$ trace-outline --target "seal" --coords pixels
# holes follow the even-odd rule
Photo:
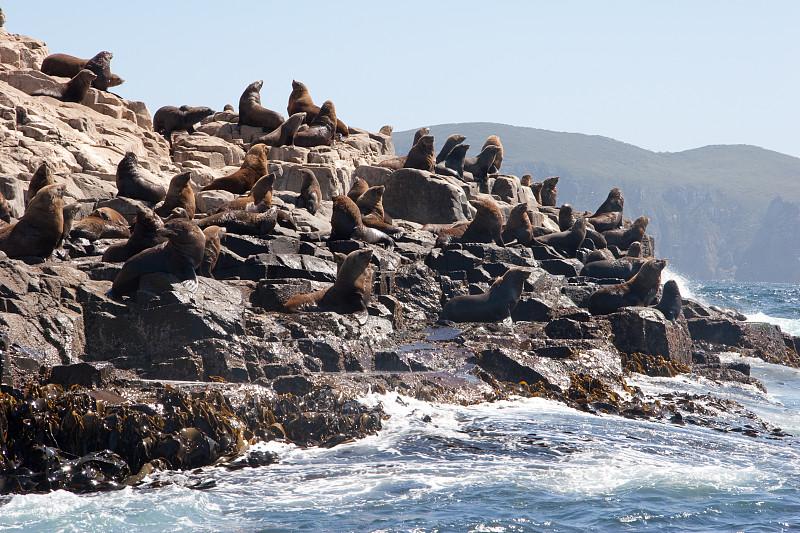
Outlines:
[[[676,320],[682,315],[682,299],[678,285],[675,280],[668,280],[663,286],[661,299],[655,308],[662,312],[667,320]]]
[[[226,229],[215,225],[211,225],[203,229],[205,240],[204,255],[200,266],[198,270],[200,275],[214,279],[212,272],[216,264],[221,251],[221,239],[226,233]]]
[[[116,176],[116,184],[118,191],[118,196],[126,197],[140,200],[152,203],[157,203],[163,200],[166,196],[166,188],[148,181],[139,174],[138,167],[138,158],[134,152],[127,152],[117,167]]]
[[[167,222],[158,232],[167,238],[166,242],[139,252],[126,260],[113,282],[107,296],[113,299],[137,291],[140,277],[145,274],[161,272],[171,274],[178,278],[189,291],[193,292],[197,290],[198,284],[195,269],[201,265],[205,248],[205,236],[200,228],[191,221],[181,218],[177,218]]]
[[[349,253],[339,267],[334,284],[330,288],[305,294],[294,295],[284,305],[284,311],[291,313],[307,311],[332,311],[342,314],[365,313],[371,296],[373,273],[370,263],[374,252],[367,248],[353,251]]]
[[[249,206],[256,206],[263,203],[264,210],[268,209],[271,205],[274,183],[277,177],[277,173],[271,173],[258,179],[251,189],[249,194],[244,197],[234,199],[221,205],[216,211],[217,213],[230,210],[248,210]]]
[[[490,135],[487,139],[481,149],[482,150],[489,146],[498,146],[500,149],[496,155],[494,161],[490,167],[487,173],[495,173],[499,172],[503,159],[503,147],[498,135]]]
[[[575,219],[573,208],[570,204],[564,204],[559,208],[558,217],[558,224],[561,231],[565,231],[569,229],[573,226]]]
[[[45,160],[37,169],[34,173],[29,184],[26,197],[26,207],[39,190],[48,185],[51,185],[55,183],[53,166],[50,162]]]
[[[598,232],[602,232],[618,228],[622,222],[624,200],[619,188],[612,188],[606,199],[596,212],[589,217],[589,221]]]
[[[274,206],[261,213],[244,210],[231,210],[213,214],[196,221],[197,225],[202,229],[215,225],[226,229],[227,232],[242,235],[246,235],[261,236],[271,234],[276,226],[278,208]]]
[[[557,232],[535,237],[534,240],[540,244],[549,245],[571,258],[575,257],[578,249],[583,242],[586,236],[586,219],[581,217],[577,219],[569,230]]]
[[[490,145],[483,149],[478,156],[464,159],[463,169],[471,174],[474,181],[485,183],[496,156],[501,148],[495,145]]]
[[[470,145],[466,144],[459,144],[451,150],[443,162],[436,164],[434,170],[437,174],[454,177],[464,181],[464,163],[465,157]]]
[[[139,252],[165,242],[168,239],[157,231],[165,226],[162,220],[150,209],[146,207],[138,207],[137,212],[133,224],[133,229],[128,240],[124,243],[113,244],[106,249],[102,256],[102,261],[107,262],[123,262]]]
[[[587,229],[585,239],[581,247],[592,249],[602,249],[607,248],[607,242],[602,234],[593,229],[588,223],[588,218],[587,221]]]
[[[97,77],[94,73],[87,69],[82,70],[67,82],[53,87],[40,89],[33,92],[31,96],[49,96],[65,102],[74,102],[79,103],[85,98],[92,83]]]
[[[549,177],[543,181],[539,194],[541,206],[555,206],[557,201],[557,183],[560,177]]]
[[[529,186],[538,204],[542,205],[541,195],[541,191],[543,186],[543,182],[532,182]]]
[[[171,140],[171,135],[173,131],[180,130],[185,130],[190,134],[195,133],[194,124],[209,116],[213,115],[214,111],[208,107],[196,107],[185,105],[179,107],[171,106],[164,106],[158,109],[153,117],[153,130],[162,134],[167,140]]]
[[[60,247],[69,235],[70,232],[74,224],[75,219],[80,211],[81,207],[80,203],[74,202],[64,206],[62,209],[63,217],[62,234],[56,246],[56,248]]]
[[[12,215],[10,206],[7,200],[0,190],[0,227],[11,223]]]
[[[40,70],[44,73],[50,75],[71,78],[84,69],[92,71],[97,77],[92,83],[93,87],[106,91],[111,87],[122,84],[125,80],[110,71],[110,62],[113,57],[113,53],[106,51],[101,51],[89,60],[79,58],[66,54],[52,54],[43,60]]]
[[[382,201],[385,190],[385,185],[369,187],[357,200],[356,204],[359,208],[362,215],[362,223],[366,226],[377,229],[395,238],[399,238],[404,234],[404,230],[394,225],[392,219],[385,212]]]
[[[294,80],[292,82],[292,92],[290,93],[287,111],[290,115],[301,112],[306,112],[305,123],[310,124],[320,112],[320,107],[315,105],[306,86],[302,83]],[[348,129],[342,121],[337,118],[335,132],[347,137],[349,132]]]
[[[645,216],[639,216],[633,223],[633,225],[627,228],[622,228],[605,231],[602,234],[609,246],[613,245],[623,250],[628,249],[633,242],[640,241],[644,238],[647,226],[649,223],[649,218]]]
[[[523,290],[524,283],[530,275],[530,271],[522,267],[514,267],[506,271],[503,276],[494,281],[488,291],[478,295],[465,295],[457,296],[446,303],[440,316],[440,320],[446,320],[454,322],[495,322],[502,321],[509,317],[516,306]]]
[[[660,275],[667,263],[667,259],[655,259],[649,258],[641,267],[638,273],[626,282],[614,285],[601,287],[591,294],[588,300],[588,309],[591,314],[607,314],[612,313],[623,307],[630,306],[649,306],[655,297],[660,286]]]
[[[170,182],[164,202],[154,211],[161,217],[167,217],[177,207],[184,208],[189,219],[194,218],[196,207],[194,192],[190,183],[191,171],[187,171],[173,177]]]
[[[278,147],[292,144],[294,135],[303,123],[307,114],[304,112],[299,112],[293,114],[277,128],[268,134],[253,138],[251,142],[254,144],[261,143],[270,146]]]
[[[531,186],[532,176],[531,174],[524,174],[520,179],[520,183],[521,185],[530,187]]]
[[[528,213],[528,205],[525,203],[520,203],[513,207],[508,216],[502,235],[503,242],[507,244],[514,241],[524,246],[528,246],[533,238],[532,227]]]
[[[318,181],[314,173],[308,169],[301,169],[302,179],[302,183],[297,206],[306,208],[312,215],[316,213],[322,200],[322,192]]]
[[[368,190],[369,186],[366,181],[359,177],[356,177],[353,182],[350,189],[347,194],[348,197],[355,202],[356,202],[361,195]]]
[[[403,168],[413,168],[433,172],[435,164],[434,147],[434,137],[431,135],[423,135],[416,144],[414,144],[408,153]]]
[[[391,136],[393,130],[393,126],[389,125],[385,125],[380,128],[379,133],[383,134],[384,135]]]
[[[633,277],[640,269],[645,260],[643,259],[634,260],[614,259],[604,259],[585,263],[580,272],[580,276],[592,277],[602,279],[621,279],[626,281]]]
[[[440,231],[437,237],[435,247],[442,247],[452,243],[489,243],[493,241],[501,247],[505,246],[501,235],[503,224],[502,214],[496,204],[488,198],[480,198],[469,201],[477,210],[475,217],[467,224]]]
[[[394,249],[394,242],[386,233],[374,228],[368,227],[363,224],[361,213],[355,202],[345,195],[336,195],[332,197],[333,205],[331,220],[331,231],[329,240],[343,240],[352,239],[361,240],[373,244],[382,243],[390,249]]]
[[[444,145],[435,159],[435,163],[438,164],[445,161],[453,149],[458,145],[462,143],[466,138],[466,136],[459,134],[452,134],[445,141]]]
[[[592,262],[599,261],[610,260],[615,260],[616,258],[610,250],[606,248],[592,250],[589,254],[587,254],[583,262],[585,266],[586,265]]]
[[[69,235],[71,239],[85,238],[90,241],[106,238],[128,238],[131,234],[127,220],[117,211],[108,207],[102,207],[94,210],[86,217],[82,219],[70,230]]]
[[[404,156],[394,157],[379,162],[376,166],[384,168],[389,168],[394,170],[398,170],[404,168],[408,155]],[[418,129],[415,133],[412,143],[412,150],[422,137],[429,134],[430,128],[424,127]]]
[[[0,228],[0,248],[9,258],[28,257],[36,257],[45,258],[49,257],[58,245],[63,231],[63,215],[65,184],[54,184],[46,186],[39,190],[30,202],[24,214],[17,222]]]
[[[263,176],[268,175],[268,161],[264,143],[258,143],[251,147],[245,157],[240,169],[229,175],[215,179],[210,183],[201,189],[204,191],[209,190],[225,190],[237,194],[243,194],[251,190],[257,180]]]
[[[334,104],[329,100],[324,102],[318,114],[310,123],[308,129],[296,132],[294,136],[294,145],[304,147],[328,146],[333,144],[337,120]]]
[[[249,126],[267,128],[268,131],[272,131],[279,127],[284,121],[283,116],[279,113],[262,107],[260,97],[260,91],[263,85],[263,79],[249,84],[241,96],[239,102],[239,117],[238,122],[239,126],[245,125]]]

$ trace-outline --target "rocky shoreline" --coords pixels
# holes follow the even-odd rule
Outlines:
[[[290,214],[297,229],[277,225],[270,234],[254,236],[227,232],[212,277],[200,277],[193,293],[167,273],[151,274],[136,295],[120,301],[106,296],[123,263],[101,261],[104,249],[125,239],[68,239],[48,260],[0,258],[0,493],[106,490],[147,483],[146,474],[161,469],[192,469],[214,464],[235,468],[270,464],[276,457],[247,450],[255,442],[277,439],[303,446],[332,446],[379,431],[385,415],[380,408],[368,409],[356,400],[368,391],[396,391],[425,401],[471,403],[523,396],[546,396],[582,410],[682,424],[689,423],[774,439],[785,435],[739,406],[710,398],[688,398],[679,394],[648,397],[625,381],[631,371],[664,377],[692,371],[708,378],[760,386],[744,363],[722,364],[716,352],[731,351],[797,367],[800,341],[771,325],[738,320],[735,314],[683,298],[680,317],[670,320],[653,307],[625,307],[606,315],[593,315],[586,309],[589,296],[611,280],[580,276],[589,248],[570,255],[544,244],[454,242],[436,248],[436,235],[422,228],[425,223],[452,224],[473,219],[471,200],[492,200],[507,219],[514,206],[525,204],[533,226],[559,231],[559,209],[545,203],[517,177],[492,172],[483,180],[466,181],[417,169],[394,170],[379,165],[396,157],[390,134],[368,132],[351,126],[348,135],[319,148],[269,147],[267,171],[276,175],[271,204]],[[143,177],[167,187],[172,176],[189,171],[199,217],[236,198],[231,192],[199,189],[242,166],[253,138],[266,133],[260,128],[237,124],[238,114],[227,109],[207,117],[193,134],[176,131],[169,141],[154,131],[148,107],[93,88],[80,104],[29,95],[59,81],[37,70],[49,52],[43,42],[0,30],[0,189],[16,219],[23,215],[28,184],[44,160],[53,165],[56,182],[66,184],[66,195],[81,205],[78,221],[97,208],[111,207],[131,222],[140,208],[154,205],[116,195],[116,166],[127,152],[136,153]],[[373,282],[366,314],[285,313],[282,307],[291,296],[326,288],[337,278],[336,255],[370,247]],[[401,232],[389,246],[350,239],[330,240],[333,195],[345,195],[358,178],[373,186],[384,186],[383,206]],[[440,323],[442,305],[459,295],[485,293],[494,280],[515,266],[531,272],[509,319],[497,323]],[[319,183],[323,201],[315,214],[297,206],[304,169],[311,170]],[[744,426],[726,422],[725,412],[737,412],[752,422]],[[655,242],[647,235],[641,241],[642,256],[652,256]]]

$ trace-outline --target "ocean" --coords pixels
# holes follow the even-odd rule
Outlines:
[[[715,531],[800,531],[800,371],[747,358],[752,374],[766,386],[766,394],[751,385],[718,383],[690,374],[668,379],[634,375],[627,381],[652,394],[672,392],[711,396],[738,402],[765,421],[778,426],[791,436],[776,439],[763,432],[752,438],[747,431],[720,432],[706,427],[583,413],[550,400],[535,398],[462,406],[425,403],[395,393],[366,395],[361,401],[370,404],[382,403],[390,416],[380,434],[329,449],[304,449],[272,442],[258,447],[278,453],[280,462],[266,467],[229,471],[215,468],[157,474],[160,488],[130,488],[115,492],[79,495],[63,491],[42,495],[11,496],[0,499],[0,530],[34,532],[270,532],[287,531],[452,532]],[[683,294],[711,305],[737,308],[751,319],[776,323],[785,331],[800,336],[800,287],[795,285],[693,281],[669,272],[663,278],[677,280]],[[746,429],[751,420],[731,415],[731,425]],[[740,361],[738,354],[721,354],[724,361]]]

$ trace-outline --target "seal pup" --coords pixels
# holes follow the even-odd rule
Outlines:
[[[203,229],[205,240],[204,255],[200,267],[197,269],[199,274],[206,277],[214,278],[212,271],[216,264],[221,251],[221,239],[226,233],[226,229],[215,225],[211,225]]]
[[[469,144],[459,144],[452,149],[443,162],[436,164],[434,170],[437,174],[455,177],[463,181],[464,179],[464,162],[466,154],[470,146]]]
[[[318,114],[310,123],[308,129],[296,132],[294,136],[294,145],[302,147],[329,146],[333,144],[337,121],[335,108],[333,102],[327,100],[323,104]]]
[[[667,320],[676,320],[682,315],[682,299],[678,285],[675,280],[668,280],[663,286],[661,299],[655,308],[662,312]]]
[[[438,164],[444,162],[453,149],[458,145],[462,143],[466,138],[466,136],[459,134],[451,134],[446,140],[442,148],[437,156],[436,155],[435,164]]]
[[[434,147],[434,137],[431,135],[425,135],[420,138],[418,142],[412,146],[406,157],[403,168],[413,168],[433,172],[435,164]]]
[[[55,183],[54,176],[55,174],[53,165],[48,161],[44,160],[34,173],[29,183],[26,198],[26,207],[39,190],[48,185],[51,185]]]
[[[495,157],[493,162],[490,166],[488,172],[490,174],[499,172],[503,159],[503,147],[498,135],[490,135],[487,139],[481,149],[482,150],[489,146],[498,146],[499,150]]]
[[[139,174],[138,167],[138,158],[134,152],[127,152],[117,167],[116,176],[116,184],[118,191],[117,195],[140,200],[152,203],[157,203],[165,199],[166,195],[166,189],[160,185],[152,183],[145,179]]]
[[[52,184],[44,187],[38,191],[28,205],[23,215],[17,222],[0,228],[0,250],[6,253],[9,258],[28,257],[38,257],[44,259],[51,255],[61,240],[63,229],[63,208],[65,203],[63,198],[66,188],[66,184]]]
[[[583,242],[586,236],[586,218],[580,217],[575,221],[570,229],[566,231],[562,231],[534,237],[534,241],[540,244],[551,246],[571,258],[575,257],[578,249]]]
[[[243,194],[251,190],[258,179],[268,174],[268,161],[264,143],[258,143],[251,147],[245,157],[240,169],[229,175],[215,179],[210,183],[201,189],[202,191],[211,190],[225,190],[237,194]]]
[[[224,203],[217,208],[216,213],[231,210],[247,210],[250,205],[255,206],[263,203],[265,209],[271,207],[274,183],[277,177],[277,173],[271,173],[258,179],[251,189],[248,195]]]
[[[276,226],[278,214],[277,207],[274,206],[262,212],[255,212],[244,210],[231,210],[213,214],[196,221],[197,225],[202,229],[215,225],[226,229],[227,232],[242,235],[246,235],[261,236],[271,234]]]
[[[191,221],[181,218],[168,221],[158,233],[167,238],[166,242],[144,250],[127,259],[113,281],[111,289],[107,293],[108,297],[117,299],[138,289],[140,277],[145,274],[161,272],[172,274],[179,279],[187,290],[195,292],[199,284],[194,270],[201,265],[205,249],[205,236],[200,228]]]
[[[104,238],[128,238],[131,234],[127,220],[117,211],[108,207],[102,207],[94,210],[86,217],[82,219],[70,230],[69,235],[71,239],[85,238],[90,241],[93,241]]]
[[[102,261],[107,262],[123,262],[139,252],[165,242],[168,239],[157,231],[165,226],[162,219],[153,212],[150,208],[144,207],[138,207],[130,236],[126,242],[111,245],[104,252],[102,256]]]
[[[162,134],[165,138],[171,142],[171,135],[173,131],[180,130],[184,130],[191,134],[195,133],[194,124],[209,116],[213,115],[214,111],[208,107],[196,107],[185,105],[179,107],[171,106],[164,106],[158,109],[153,117],[153,130]]]
[[[644,238],[649,221],[649,218],[645,216],[640,216],[633,222],[632,226],[625,228],[620,228],[606,231],[601,234],[606,239],[608,246],[613,245],[623,250],[628,249],[633,242],[640,241]]]
[[[607,314],[612,313],[623,307],[630,306],[649,306],[655,297],[660,286],[660,275],[667,263],[667,259],[657,259],[649,258],[632,278],[625,282],[615,285],[601,287],[591,294],[588,300],[588,309],[591,314]]]
[[[64,206],[62,209],[63,216],[62,233],[56,246],[56,248],[62,246],[63,242],[68,238],[77,216],[81,209],[81,205],[77,201]]]
[[[307,311],[331,311],[343,314],[366,312],[371,295],[373,274],[372,268],[370,264],[373,254],[371,249],[367,248],[353,251],[348,254],[339,266],[334,284],[330,288],[305,294],[293,295],[284,305],[284,311],[291,313]]]
[[[394,249],[394,241],[384,232],[374,228],[363,225],[361,213],[355,202],[345,195],[336,195],[332,198],[333,204],[331,219],[331,231],[329,240],[345,240],[350,239],[361,240],[373,244],[382,243],[389,249]]]
[[[543,206],[555,206],[557,201],[557,183],[560,177],[547,177],[544,181],[539,192],[540,204]]]
[[[464,159],[463,170],[470,173],[474,181],[479,182],[486,182],[491,167],[501,148],[493,144],[483,148],[478,156]]]
[[[589,217],[589,221],[598,232],[602,232],[618,228],[622,222],[624,200],[621,192],[619,188],[612,188],[606,199],[600,207]]]
[[[530,271],[522,267],[513,267],[506,271],[502,277],[496,279],[486,292],[476,295],[463,295],[454,297],[446,303],[439,319],[454,322],[495,322],[502,321],[509,317],[516,306],[523,291],[523,285],[530,275]]]
[[[60,100],[64,102],[74,102],[79,103],[85,98],[92,83],[97,77],[94,73],[87,69],[82,70],[67,82],[55,85],[54,87],[40,89],[33,92],[31,96],[49,96]]]
[[[194,193],[190,183],[191,175],[191,171],[187,171],[173,177],[170,182],[164,202],[154,211],[163,218],[169,216],[172,211],[177,207],[184,208],[190,220],[194,217],[196,209],[196,203]]]
[[[320,107],[315,105],[306,86],[302,83],[294,80],[292,82],[292,91],[290,94],[287,107],[287,111],[290,115],[301,112],[306,112],[305,123],[310,124],[320,112]],[[335,132],[347,137],[349,133],[348,129],[344,123],[337,118],[336,123]]]
[[[40,68],[43,73],[50,75],[71,78],[84,69],[92,71],[97,77],[92,83],[93,87],[106,91],[111,87],[122,84],[125,80],[110,71],[110,62],[113,57],[113,53],[106,51],[101,51],[89,60],[79,58],[66,54],[52,54],[44,59]]]
[[[520,203],[513,207],[508,216],[502,235],[503,242],[507,244],[513,241],[525,246],[529,245],[533,237],[532,226],[528,214],[528,205],[524,203]]]
[[[501,247],[505,246],[502,236],[503,218],[498,206],[489,198],[470,199],[470,203],[477,211],[474,218],[469,223],[440,231],[436,240],[435,247],[443,247],[451,243],[489,243],[493,241]]]
[[[269,133],[252,139],[252,144],[262,143],[268,146],[274,146],[278,147],[293,144],[293,139],[295,134],[303,123],[307,114],[304,112],[299,112],[293,114],[276,129]]]
[[[260,97],[260,91],[263,85],[263,79],[250,84],[241,95],[239,102],[239,117],[238,122],[239,126],[245,125],[249,126],[267,128],[267,131],[272,131],[279,127],[284,121],[284,117],[279,113],[262,107]]]
[[[302,183],[297,205],[299,207],[305,207],[312,215],[316,213],[322,200],[322,192],[318,181],[314,173],[308,169],[301,169],[302,179]]]

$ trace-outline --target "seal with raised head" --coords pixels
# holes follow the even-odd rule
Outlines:
[[[113,244],[106,249],[102,256],[102,261],[107,262],[123,262],[138,253],[166,241],[166,237],[158,233],[159,229],[163,228],[164,224],[161,219],[150,209],[146,207],[138,207],[130,236],[125,243]]]
[[[160,185],[150,182],[141,176],[138,169],[138,158],[134,152],[127,152],[117,167],[116,176],[116,184],[118,191],[118,196],[126,197],[140,200],[152,203],[157,203],[163,200],[166,196],[166,189]]]
[[[277,222],[278,212],[277,207],[274,206],[262,212],[255,212],[244,210],[232,210],[216,213],[195,221],[202,230],[208,227],[214,225],[224,228],[230,233],[241,235],[246,235],[261,236],[271,234],[273,231]]]
[[[195,133],[194,124],[215,113],[210,107],[196,107],[185,105],[179,107],[171,106],[164,106],[158,109],[153,117],[153,130],[163,134],[166,139],[170,140],[172,132],[178,130],[185,130],[190,134]]]
[[[81,209],[81,205],[77,201],[64,206],[62,209],[63,217],[62,234],[56,247],[60,247],[67,238],[68,237],[73,226],[76,218]]]
[[[113,57],[113,53],[106,51],[101,51],[89,60],[79,58],[66,54],[53,54],[45,58],[42,63],[40,70],[44,73],[50,75],[71,78],[84,69],[88,69],[98,76],[92,83],[92,86],[101,90],[108,90],[108,88],[122,84],[125,81],[117,75],[110,72],[110,61]]]
[[[262,143],[266,145],[278,147],[292,144],[294,136],[304,121],[306,116],[306,112],[299,112],[293,114],[276,129],[269,133],[252,139],[252,144]]]
[[[49,96],[65,102],[74,102],[79,103],[84,99],[87,94],[92,82],[97,78],[96,74],[87,69],[82,70],[67,82],[55,85],[54,87],[40,89],[33,92],[31,96]]]
[[[38,191],[44,187],[55,183],[54,177],[55,173],[52,165],[48,160],[44,160],[34,173],[29,184],[26,197],[26,205],[29,204]]]
[[[668,280],[663,286],[661,298],[659,302],[655,308],[662,312],[667,320],[676,320],[682,315],[682,299],[678,285],[675,280]]]
[[[263,79],[249,84],[241,96],[239,102],[239,112],[238,125],[243,125],[266,128],[268,131],[272,131],[280,126],[284,121],[284,117],[278,112],[265,108],[261,104],[260,95],[260,91],[263,85]]]
[[[8,225],[11,221],[12,215],[10,206],[7,200],[0,189],[0,226]]]
[[[431,135],[424,135],[419,140],[410,150],[407,155],[403,168],[413,168],[433,172],[435,164],[434,147],[434,137]]]
[[[559,208],[558,217],[558,223],[560,231],[565,231],[571,228],[575,221],[574,210],[570,204],[564,204]]]
[[[45,258],[49,257],[58,245],[62,236],[63,228],[63,215],[65,184],[53,184],[46,186],[39,190],[28,205],[24,214],[17,222],[0,228],[0,248],[9,258],[26,257],[36,257]]]
[[[463,181],[464,177],[464,162],[466,154],[471,145],[467,144],[459,144],[453,148],[442,162],[436,164],[434,170],[438,174],[448,176],[455,177]]]
[[[446,160],[448,156],[455,147],[463,142],[466,138],[466,136],[459,134],[453,134],[448,136],[442,148],[436,158],[434,163],[438,164]]]
[[[223,203],[216,211],[217,213],[230,210],[242,210],[253,209],[249,206],[255,206],[263,202],[265,208],[271,208],[274,183],[277,177],[277,173],[271,173],[258,179],[251,189],[248,195]]]
[[[302,182],[297,206],[306,208],[312,215],[316,213],[322,201],[322,192],[318,181],[314,173],[308,169],[301,169],[302,178]]]
[[[513,207],[508,216],[502,235],[502,239],[504,243],[510,243],[513,241],[525,246],[529,245],[533,237],[532,226],[528,214],[528,205],[524,203],[520,203]]]
[[[356,203],[360,210],[362,215],[362,223],[366,226],[380,230],[394,238],[398,238],[404,234],[404,230],[394,225],[392,219],[385,212],[382,201],[385,190],[385,185],[369,187],[357,200]]]
[[[188,290],[195,292],[198,286],[195,270],[201,265],[205,248],[205,236],[200,228],[191,221],[181,218],[168,221],[158,232],[168,241],[142,251],[127,259],[113,281],[112,286],[107,295],[113,299],[137,291],[140,277],[145,274],[161,272],[171,274],[178,278]]]
[[[551,246],[562,253],[571,258],[575,257],[578,249],[583,242],[586,236],[586,219],[580,216],[573,224],[569,230],[552,233],[535,237],[534,239],[537,243]]]
[[[264,144],[258,143],[251,147],[245,157],[244,161],[239,169],[230,175],[215,179],[210,183],[201,189],[204,191],[211,190],[225,190],[237,194],[243,194],[251,190],[258,179],[268,174],[268,159]]]
[[[71,239],[85,238],[90,241],[106,238],[128,238],[131,234],[127,220],[117,211],[109,207],[103,207],[93,210],[88,216],[83,218],[71,229],[69,234]]]
[[[226,233],[227,229],[214,225],[204,227],[203,232],[206,238],[203,259],[198,270],[199,274],[213,279],[213,270],[216,264],[221,251],[221,239]]]
[[[320,112],[320,107],[314,104],[307,87],[303,83],[293,80],[292,83],[292,91],[290,94],[287,107],[287,111],[290,115],[301,112],[305,112],[305,123],[310,124]],[[348,137],[348,129],[344,123],[337,118],[336,123],[335,132]]]
[[[330,288],[310,293],[292,296],[284,305],[284,311],[289,312],[318,311],[333,311],[341,314],[365,312],[371,296],[373,273],[370,263],[373,253],[372,249],[366,248],[350,252],[339,266],[334,284]]]
[[[389,168],[394,170],[398,170],[404,168],[408,155],[400,156],[389,158],[379,162],[376,166],[384,168]],[[412,143],[411,151],[422,137],[429,134],[430,129],[427,127],[423,127],[416,130]]]
[[[345,240],[350,239],[361,240],[372,244],[383,243],[390,249],[394,249],[394,241],[384,232],[374,228],[365,226],[362,220],[361,212],[355,202],[347,196],[341,195],[336,195],[332,198],[333,204],[331,219],[331,227],[330,240]]]
[[[488,173],[495,173],[499,172],[503,159],[503,147],[498,135],[490,135],[487,139],[481,149],[482,150],[489,146],[498,146],[500,149],[496,155],[494,160],[489,169]]]
[[[633,242],[640,241],[644,238],[649,221],[649,218],[645,216],[640,216],[633,222],[632,226],[625,228],[621,228],[605,231],[602,234],[609,246],[613,245],[623,250],[628,249]]]
[[[347,195],[352,201],[356,202],[361,195],[368,190],[369,186],[366,181],[359,177],[355,177],[349,191],[348,191]]]
[[[464,159],[463,170],[470,173],[475,182],[486,182],[492,166],[495,160],[496,155],[500,152],[500,147],[494,145],[490,145],[482,149],[478,156]]]
[[[440,231],[437,237],[435,247],[442,247],[454,242],[465,243],[489,243],[493,241],[500,246],[505,246],[502,236],[503,220],[502,215],[496,203],[487,198],[470,199],[470,203],[477,211],[474,218],[469,223]]]
[[[622,222],[624,200],[619,188],[612,188],[606,199],[596,212],[589,217],[589,221],[598,232],[602,232],[618,228]]]
[[[520,183],[521,185],[530,187],[531,186],[532,176],[531,174],[524,174],[520,179]]]
[[[191,175],[191,171],[187,171],[173,177],[170,182],[164,202],[154,211],[162,218],[169,216],[173,209],[180,207],[185,210],[189,219],[194,217],[196,209],[195,195],[190,183]]]
[[[660,286],[660,275],[667,263],[666,259],[651,259],[646,261],[632,278],[625,282],[614,285],[601,287],[591,294],[588,300],[588,310],[593,314],[607,314],[612,313],[623,307],[630,306],[649,306],[653,301]]]
[[[512,267],[503,276],[495,280],[487,292],[476,295],[466,295],[456,296],[446,303],[439,319],[455,322],[495,322],[502,321],[509,317],[516,306],[522,293],[524,283],[530,275],[530,271],[522,267]]]
[[[329,100],[324,102],[318,114],[310,123],[308,129],[296,132],[294,136],[294,145],[302,147],[329,146],[333,144],[337,121],[335,108],[333,103]]]
[[[555,206],[557,201],[557,183],[560,177],[547,177],[544,181],[539,192],[540,204],[543,206]]]

